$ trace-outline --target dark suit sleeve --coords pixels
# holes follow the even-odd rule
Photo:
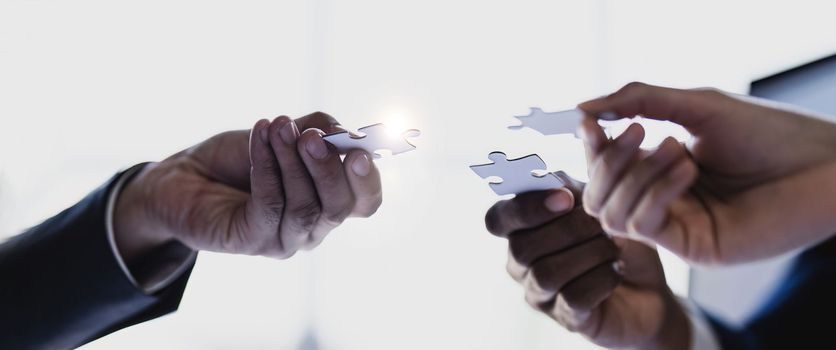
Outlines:
[[[108,196],[121,173],[73,206],[33,228],[0,245],[0,349],[64,349],[73,348],[122,328],[172,312],[177,309],[192,267],[169,286],[154,295],[147,295],[132,284],[118,264],[108,240],[105,219]]]
[[[805,252],[797,259],[781,284],[759,311],[743,327],[736,328],[727,326],[717,319],[709,316],[713,329],[724,349],[803,349],[836,348],[836,341],[832,319],[836,311],[836,239],[832,239]]]
[[[757,348],[747,344],[747,339],[749,336],[745,329],[737,329],[728,325],[711,315],[706,315],[706,316],[719,343],[723,349],[752,349]]]

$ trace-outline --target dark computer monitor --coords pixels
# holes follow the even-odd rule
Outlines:
[[[751,84],[750,95],[800,106],[829,116],[836,119],[836,54],[756,81]]]
[[[692,268],[690,291],[691,297],[708,310],[731,324],[741,324],[756,311],[781,280],[798,252],[792,252],[772,259],[738,266],[713,269]],[[751,84],[750,95],[795,105],[819,113],[836,122],[836,54],[755,81]],[[741,284],[748,288],[740,288]]]

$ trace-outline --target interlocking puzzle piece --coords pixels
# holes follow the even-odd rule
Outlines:
[[[578,137],[577,131],[585,112],[578,109],[574,109],[556,112],[544,112],[541,108],[535,107],[530,107],[531,113],[526,116],[514,116],[523,123],[521,125],[509,126],[509,129],[518,130],[527,127],[537,131],[544,135],[573,134]]]
[[[412,129],[397,134],[390,131],[383,124],[379,123],[358,129],[358,133],[353,133],[346,131],[323,136],[323,140],[328,142],[335,146],[340,153],[346,153],[353,149],[361,149],[373,154],[375,158],[380,158],[381,154],[375,153],[381,150],[389,150],[393,155],[413,150],[417,148],[406,139],[420,136],[420,130]]]
[[[565,186],[564,182],[553,173],[548,173],[544,175],[537,175],[533,172],[539,170],[546,171],[547,167],[543,160],[537,155],[533,154],[520,158],[508,160],[505,153],[496,151],[489,154],[488,157],[493,163],[469,166],[473,171],[482,178],[497,177],[501,178],[502,182],[491,182],[490,186],[495,193],[499,195],[517,194],[526,192],[561,188]]]

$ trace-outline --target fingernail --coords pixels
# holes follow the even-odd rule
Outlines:
[[[322,139],[321,135],[318,132],[317,135],[310,137],[306,145],[307,152],[313,157],[320,160],[327,158],[329,154],[329,151],[327,146]]]
[[[547,209],[551,211],[556,213],[565,211],[569,209],[572,204],[572,200],[567,192],[559,190],[552,194],[547,197],[544,203]]]
[[[297,135],[297,130],[295,124],[292,120],[290,120],[279,129],[279,133],[282,140],[285,144],[290,145],[294,145],[296,141]]]
[[[371,164],[370,160],[366,154],[362,154],[354,160],[351,166],[354,173],[359,176],[363,177],[367,176],[370,172],[371,168]]]

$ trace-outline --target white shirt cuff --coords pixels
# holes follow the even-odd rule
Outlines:
[[[700,309],[691,299],[679,298],[679,302],[684,308],[690,324],[691,326],[691,340],[690,349],[695,350],[720,350],[721,348],[711,326]]]
[[[116,203],[119,195],[127,180],[131,178],[134,173],[143,168],[139,166],[128,170],[120,176],[110,193],[108,198],[105,216],[105,221],[108,240],[113,253],[120,267],[129,281],[135,286],[147,294],[153,294],[165,288],[180,277],[192,264],[196,258],[197,252],[192,251],[182,259],[162,265],[159,270],[146,280],[140,283],[129,270],[116,245],[113,220]]]

